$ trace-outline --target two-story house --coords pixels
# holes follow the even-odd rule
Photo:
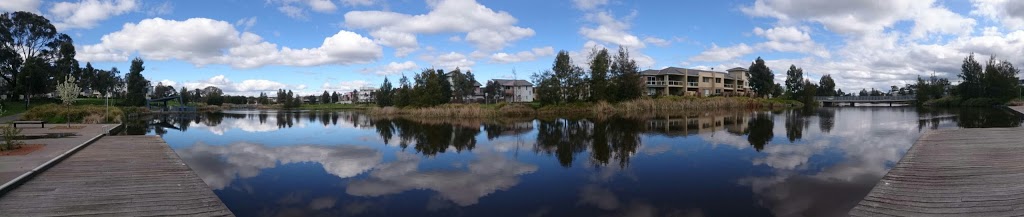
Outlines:
[[[727,72],[721,72],[706,70],[689,69],[673,67],[669,67],[661,70],[646,70],[642,72],[647,89],[647,94],[652,96],[657,95],[669,95],[710,96],[715,95],[736,96],[749,95],[750,91],[747,69],[739,67],[727,70]]]
[[[528,81],[524,80],[495,79],[494,79],[491,81],[498,84],[503,95],[501,98],[508,102],[532,102],[534,98],[534,91],[533,84]]]

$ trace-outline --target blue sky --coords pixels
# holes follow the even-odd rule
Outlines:
[[[530,74],[550,68],[554,54],[560,50],[570,51],[576,64],[585,65],[587,55],[594,47],[627,47],[644,69],[670,66],[721,70],[734,67],[747,67],[758,55],[766,59],[780,82],[791,63],[803,68],[807,77],[816,81],[822,74],[831,74],[845,91],[902,85],[924,74],[955,78],[960,62],[967,54],[996,55],[1020,66],[1024,57],[1024,1],[1004,0],[862,0],[848,1],[804,0],[661,1],[575,0],[562,1],[434,0],[307,0],[227,1],[93,0],[76,1],[0,0],[0,11],[26,10],[42,14],[75,39],[79,60],[101,68],[127,69],[131,58],[142,57],[146,62],[145,76],[152,81],[193,88],[217,86],[229,93],[251,95],[285,88],[308,94],[330,91],[346,91],[363,86],[378,86],[385,76],[393,80],[430,67],[452,70],[457,67],[474,71],[478,80],[497,78],[528,78]]]

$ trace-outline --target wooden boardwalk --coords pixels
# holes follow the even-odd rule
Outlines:
[[[1024,216],[1024,128],[989,128],[985,129],[957,129],[932,131],[922,136],[905,155],[855,208],[850,211],[850,216]]]
[[[161,138],[154,136],[106,136],[4,195],[0,195],[0,216],[167,216],[234,216],[213,192],[170,148]]]

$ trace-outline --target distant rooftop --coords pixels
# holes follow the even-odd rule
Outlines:
[[[528,81],[524,80],[520,80],[502,79],[491,79],[495,82],[503,86],[533,86],[533,84]]]

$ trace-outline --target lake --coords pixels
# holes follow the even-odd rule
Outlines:
[[[575,119],[562,118],[473,120],[376,118],[357,112],[310,112],[228,111],[221,114],[163,115],[130,124],[129,133],[160,135],[237,216],[842,216],[859,202],[925,131],[944,128],[1021,127],[1022,119],[1002,109],[922,110],[911,107],[842,107],[800,111],[721,111],[625,118]]]

